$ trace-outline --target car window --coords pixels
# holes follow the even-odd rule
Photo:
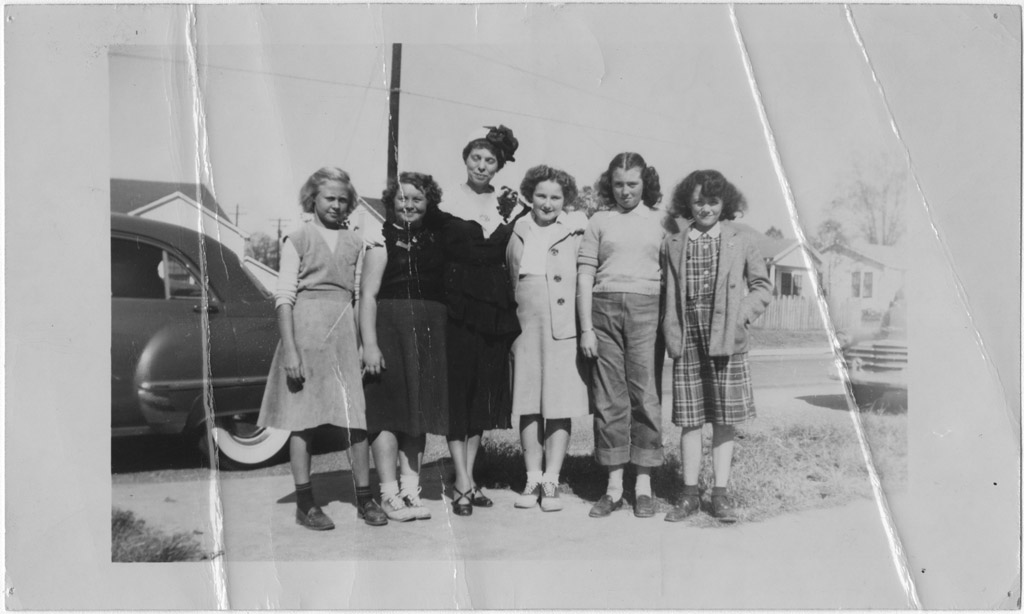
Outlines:
[[[201,297],[202,289],[197,279],[179,258],[156,246],[131,239],[112,238],[111,247],[111,282],[112,296],[116,298],[169,299],[193,299]]]

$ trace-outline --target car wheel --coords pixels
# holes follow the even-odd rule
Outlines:
[[[288,442],[290,431],[257,426],[251,419],[247,420],[244,416],[225,416],[217,420],[208,434],[200,438],[201,447],[212,462],[212,457],[209,453],[211,442],[217,451],[221,466],[228,469],[248,469],[267,464],[281,454]]]

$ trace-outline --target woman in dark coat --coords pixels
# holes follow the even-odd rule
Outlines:
[[[458,515],[470,515],[475,507],[490,507],[494,503],[482,493],[473,480],[473,469],[483,432],[490,429],[511,427],[510,347],[520,331],[516,313],[516,305],[505,262],[505,253],[514,221],[527,212],[512,191],[497,192],[491,184],[493,178],[514,156],[518,143],[509,128],[490,128],[486,137],[472,140],[463,149],[463,158],[467,172],[467,181],[447,194],[440,208],[454,216],[446,224],[445,236],[446,258],[445,291],[448,309],[447,345],[450,407],[448,442],[455,473],[453,512]]]

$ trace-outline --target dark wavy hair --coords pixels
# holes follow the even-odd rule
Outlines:
[[[323,167],[312,174],[301,187],[299,198],[301,209],[307,213],[313,213],[315,200],[322,185],[328,181],[336,181],[344,184],[348,187],[349,205],[349,214],[356,207],[358,196],[348,173],[338,167]]]
[[[672,198],[670,215],[680,215],[687,219],[692,219],[692,212],[690,206],[696,187],[701,186],[700,198],[720,198],[723,204],[721,219],[728,220],[734,220],[738,214],[742,215],[747,208],[747,203],[742,193],[719,172],[715,170],[699,170],[691,173],[675,188]]]
[[[644,204],[650,208],[655,207],[661,200],[662,196],[659,175],[653,166],[648,166],[640,154],[632,152],[624,152],[615,156],[609,164],[607,169],[600,177],[597,183],[597,189],[599,197],[610,206],[616,203],[612,189],[612,176],[615,169],[629,170],[633,168],[640,168],[643,185],[642,200]]]
[[[525,200],[532,205],[532,200],[536,186],[545,181],[552,181],[558,183],[562,188],[565,205],[576,201],[578,191],[575,179],[565,171],[545,165],[539,165],[531,168],[527,171],[520,185],[520,193]]]
[[[476,149],[486,149],[494,155],[498,162],[498,171],[507,163],[515,161],[514,156],[519,144],[511,129],[499,124],[497,127],[485,126],[488,130],[487,136],[471,140],[463,149],[462,158],[465,163],[471,152]]]
[[[431,175],[417,172],[401,172],[397,180],[390,180],[382,195],[382,201],[385,211],[385,221],[389,224],[397,223],[394,200],[400,189],[401,184],[413,185],[425,195],[427,207],[424,219],[424,225],[433,225],[439,220],[440,216],[439,204],[442,199],[442,190],[438,184]]]

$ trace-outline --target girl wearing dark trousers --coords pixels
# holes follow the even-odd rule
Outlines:
[[[580,347],[585,357],[592,360],[596,460],[608,469],[607,491],[590,510],[590,517],[606,517],[622,506],[624,466],[630,462],[637,468],[634,511],[636,517],[653,517],[655,509],[650,479],[651,469],[664,463],[661,435],[660,370],[662,349],[658,340],[661,282],[660,246],[664,235],[663,215],[656,207],[661,198],[659,175],[639,154],[626,152],[614,157],[599,181],[599,195],[615,204],[613,210],[596,212],[590,220],[578,256],[578,307],[580,326]]]

